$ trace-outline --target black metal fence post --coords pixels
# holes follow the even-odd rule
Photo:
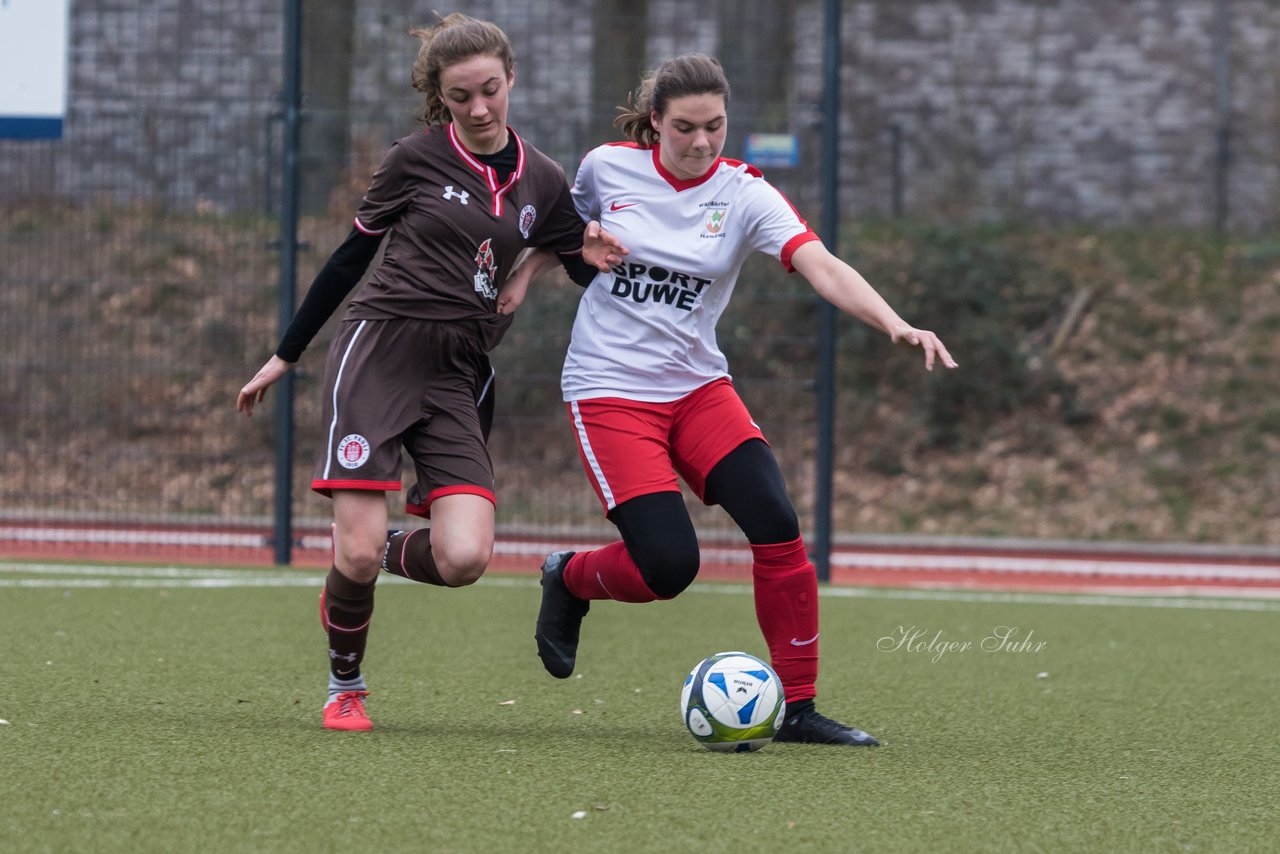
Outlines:
[[[819,581],[829,581],[832,534],[832,490],[834,459],[834,429],[836,309],[828,301],[820,299],[818,316],[817,439],[814,541],[811,550]],[[823,53],[824,85],[822,102],[823,128],[821,155],[822,195],[822,237],[832,253],[838,253],[839,235],[838,185],[839,179],[840,103],[840,34],[841,0],[824,0],[824,49]]]
[[[278,306],[279,327],[281,335],[290,323],[295,309],[297,258],[297,236],[299,189],[298,157],[301,104],[301,32],[302,0],[287,0],[285,7],[284,93],[283,98],[284,128],[282,150],[282,182]],[[276,434],[274,533],[274,561],[279,565],[291,564],[293,542],[292,525],[292,473],[293,451],[294,377],[291,371],[278,383],[275,418]]]

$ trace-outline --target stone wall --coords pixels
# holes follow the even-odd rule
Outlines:
[[[1255,0],[864,0],[845,3],[843,17],[842,207],[848,215],[901,213],[932,218],[1030,219],[1047,223],[1162,224],[1211,228],[1221,210],[1216,190],[1220,134],[1230,132],[1225,208],[1229,227],[1255,233],[1280,224],[1280,2]],[[275,193],[282,30],[282,0],[153,0],[76,0],[72,7],[70,100],[64,140],[52,143],[0,141],[0,190],[6,195],[150,200],[217,210],[270,210]],[[679,50],[706,50],[743,64],[756,58],[735,55],[735,44],[759,52],[762,41],[735,29],[734,7],[658,0],[637,4],[642,20],[605,20],[588,0],[496,1],[467,4],[468,13],[501,21],[520,54],[511,123],[572,171],[591,139],[592,114],[610,107],[591,103],[594,44],[644,20],[648,64]],[[353,164],[343,181],[357,186],[388,141],[412,129],[417,99],[407,80],[417,43],[406,34],[410,24],[427,22],[432,5],[408,0],[355,0],[349,100]],[[751,91],[734,91],[735,115],[752,116],[757,130],[800,134],[804,159],[800,169],[769,172],[816,219],[823,2],[788,3],[742,4],[793,16],[794,50],[788,57],[759,56],[793,93],[785,105],[755,103]],[[1230,64],[1228,108],[1224,113],[1216,73],[1223,58]],[[1229,13],[1228,38],[1214,41],[1221,9]],[[323,45],[308,45],[309,62],[329,62]]]
[[[1228,201],[1231,224],[1248,229],[1275,228],[1280,204],[1280,3],[1233,0],[1194,2],[1077,0],[855,4],[844,20],[846,132],[855,138],[852,196],[869,195],[868,207],[884,205],[890,127],[899,126],[903,140],[905,205],[909,211],[1131,224],[1158,221],[1195,227],[1213,223],[1218,132],[1224,120],[1230,132]],[[1219,7],[1228,11],[1229,33],[1219,54],[1230,63],[1229,110],[1216,109],[1215,32]]]
[[[71,11],[68,104],[63,140],[52,142],[0,142],[0,178],[5,196],[55,195],[65,198],[156,201],[184,205],[202,202],[228,208],[262,206],[268,163],[272,116],[279,108],[282,24],[279,0],[149,0],[144,4],[114,0],[74,0]]]

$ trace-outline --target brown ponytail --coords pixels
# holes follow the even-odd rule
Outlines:
[[[493,23],[472,18],[460,13],[452,13],[432,26],[411,29],[410,34],[422,42],[411,72],[411,81],[414,89],[425,94],[424,102],[416,118],[428,125],[446,125],[451,119],[440,89],[440,76],[443,69],[476,55],[492,55],[502,60],[508,79],[514,69],[515,59],[514,51],[504,31]]]
[[[619,114],[613,122],[628,140],[641,146],[650,147],[657,143],[658,135],[651,122],[651,115],[663,117],[670,100],[690,95],[707,94],[722,94],[727,105],[730,88],[722,66],[715,58],[699,53],[692,53],[676,57],[665,62],[644,77],[638,87],[629,97],[627,106],[618,108]]]

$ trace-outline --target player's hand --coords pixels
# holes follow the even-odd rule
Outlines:
[[[901,344],[905,346],[918,347],[924,350],[926,370],[932,371],[936,360],[949,369],[954,369],[958,366],[941,341],[933,332],[926,330],[919,330],[904,323],[890,330],[891,341],[896,344]]]
[[[505,281],[496,301],[496,308],[499,313],[505,315],[513,314],[522,303],[527,295],[531,277],[525,273],[524,265],[520,265]]]
[[[583,258],[586,262],[594,266],[601,272],[609,272],[610,268],[620,263],[623,256],[629,254],[629,249],[623,246],[619,238],[603,228],[598,221],[593,220],[587,223],[584,233]]]
[[[237,411],[243,411],[247,416],[251,417],[254,405],[262,401],[268,388],[282,377],[291,369],[292,365],[274,354],[268,361],[240,391],[237,398],[236,407]]]

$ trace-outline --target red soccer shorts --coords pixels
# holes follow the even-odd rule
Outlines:
[[[634,497],[661,492],[680,491],[677,473],[705,503],[705,479],[717,463],[744,441],[765,438],[728,379],[720,378],[675,401],[655,403],[610,397],[569,402],[567,406],[585,471],[607,514],[616,506]]]

